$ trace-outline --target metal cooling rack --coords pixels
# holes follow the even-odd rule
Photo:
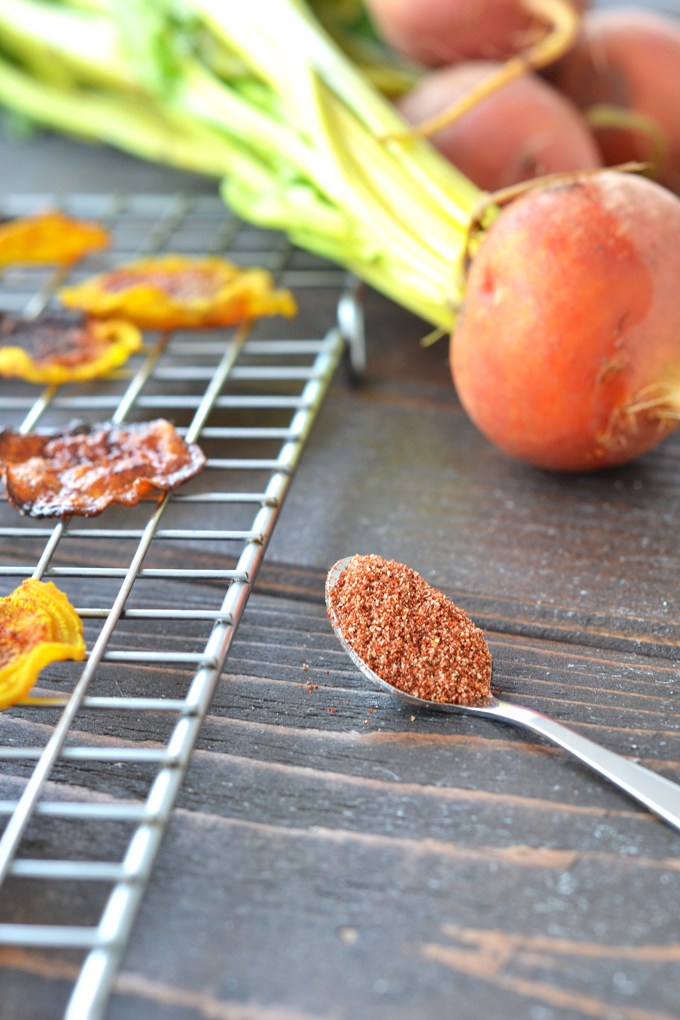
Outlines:
[[[65,1015],[70,1020],[93,1020],[103,1015],[111,987],[190,757],[304,443],[347,340],[354,370],[363,368],[363,324],[355,286],[345,273],[293,249],[282,235],[255,230],[236,219],[216,198],[183,196],[74,196],[57,200],[52,196],[8,196],[1,211],[6,215],[27,214],[55,204],[75,215],[101,219],[114,233],[114,249],[80,264],[70,277],[75,280],[139,255],[165,251],[199,254],[225,252],[232,261],[269,268],[282,285],[297,288],[302,308],[320,288],[339,288],[338,320],[321,339],[283,339],[265,336],[280,327],[280,320],[256,328],[151,337],[141,356],[116,377],[84,385],[47,388],[36,397],[36,388],[13,380],[0,389],[1,418],[26,430],[64,423],[75,414],[119,422],[164,416],[185,422],[177,429],[189,440],[199,440],[209,452],[206,470],[180,491],[140,505],[135,513],[108,510],[95,520],[73,519],[58,523],[22,521],[5,502],[0,504],[0,541],[12,542],[11,563],[0,568],[8,592],[24,577],[55,579],[60,587],[84,585],[89,604],[75,606],[94,635],[85,664],[68,664],[72,690],[64,696],[53,683],[31,707],[48,720],[56,705],[63,709],[44,747],[0,746],[0,757],[6,764],[36,761],[19,801],[0,801],[0,814],[10,817],[0,841],[0,877],[106,882],[112,886],[97,925],[0,924],[0,945],[85,949],[86,954]],[[123,860],[26,859],[20,851],[28,825],[36,815],[86,822],[104,820],[135,824]],[[49,798],[45,785],[55,772],[88,762],[157,766],[145,803]],[[165,747],[96,746],[73,743],[73,725],[81,710],[169,713],[176,718]],[[184,697],[146,697],[143,671],[133,683],[134,696],[93,696],[87,691],[107,661],[132,669],[144,665],[191,667]],[[34,269],[8,270],[0,281],[0,309],[34,316],[49,304],[66,274]],[[202,652],[116,648],[119,624],[145,621],[152,632],[144,638],[152,644],[154,622],[175,620],[177,631],[204,620],[208,635]],[[182,609],[149,606],[143,582],[220,582],[213,606]],[[144,561],[173,544],[183,552],[183,567],[147,567]],[[74,541],[90,549],[87,565],[59,565]],[[234,491],[229,480],[265,476],[267,482],[258,491]],[[233,569],[205,567],[205,552],[233,556]],[[124,565],[111,566],[112,547]],[[160,527],[170,515],[175,526]]]

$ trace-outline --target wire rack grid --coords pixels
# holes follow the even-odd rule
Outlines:
[[[116,242],[110,252],[91,257],[70,275],[73,280],[139,255],[165,251],[200,254],[225,252],[236,263],[268,267],[283,285],[306,289],[308,295],[318,288],[339,288],[338,320],[321,339],[280,339],[281,321],[265,327],[262,339],[247,328],[151,338],[131,368],[91,384],[47,388],[37,396],[29,384],[6,383],[0,393],[2,418],[26,430],[62,424],[75,414],[119,422],[164,416],[179,422],[178,431],[190,441],[199,440],[208,456],[206,470],[178,493],[159,495],[132,511],[110,508],[100,518],[50,524],[16,518],[6,500],[0,502],[0,545],[9,561],[0,566],[0,581],[8,593],[22,577],[53,578],[68,594],[85,623],[89,652],[84,665],[60,664],[45,671],[28,703],[3,713],[6,726],[16,717],[48,719],[44,743],[18,747],[0,736],[2,769],[22,768],[20,797],[0,802],[0,816],[9,817],[0,842],[0,883],[7,877],[109,883],[98,924],[0,923],[0,945],[80,949],[86,952],[65,1015],[70,1020],[92,1020],[103,1015],[115,975],[197,737],[309,430],[348,339],[354,370],[363,368],[363,324],[356,283],[343,272],[292,249],[283,236],[247,227],[211,196],[71,196],[56,201],[52,196],[6,196],[2,213],[22,215],[57,204],[74,215],[100,218],[111,229]],[[37,815],[83,823],[120,822],[133,826],[122,861],[23,857],[22,841]],[[152,767],[145,801],[132,803],[111,797],[92,801],[53,796],[55,769],[86,766]],[[137,747],[129,741],[84,739],[83,713],[160,713],[168,722],[164,747]],[[35,317],[48,304],[67,273],[32,268],[8,271],[0,282],[0,309]],[[184,688],[179,697],[149,697],[143,670],[184,668]],[[215,604],[179,609],[172,587],[192,582],[215,586]],[[112,695],[95,693],[110,663],[127,672]],[[181,635],[195,627],[205,627],[203,651],[186,651]],[[259,490],[233,488],[233,480],[267,479]],[[127,635],[122,627],[141,627],[144,633]]]

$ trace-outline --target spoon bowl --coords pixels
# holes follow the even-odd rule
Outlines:
[[[384,692],[394,695],[412,705],[429,710],[484,716],[534,732],[563,748],[649,809],[676,829],[680,830],[680,786],[578,734],[547,716],[517,704],[502,701],[492,696],[471,704],[457,704],[429,701],[403,692],[377,675],[360,657],[345,639],[331,605],[330,595],[340,576],[350,563],[351,556],[337,562],[328,573],[325,587],[327,612],[334,631],[340,643],[360,672]]]

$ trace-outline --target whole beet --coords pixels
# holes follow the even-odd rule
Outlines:
[[[656,444],[677,425],[680,400],[680,201],[666,190],[643,178],[607,171],[527,193],[504,210],[485,236],[470,269],[464,310],[451,342],[451,366],[459,397],[473,421],[487,437],[512,456],[538,466],[561,471],[590,471],[630,460]]]
[[[612,105],[650,119],[658,128],[666,146],[659,165],[654,172],[654,179],[680,194],[680,25],[677,20],[653,12],[623,9],[594,11],[587,15],[577,44],[564,58],[545,72],[546,76],[582,110],[601,104]],[[607,165],[614,165],[631,160],[647,160],[653,156],[654,140],[643,131],[612,127],[598,131],[597,137]]]
[[[431,136],[430,141],[451,162],[480,188],[493,191],[548,173],[590,168],[603,165],[597,146],[582,115],[568,99],[537,76],[528,72],[485,98],[458,120]],[[425,76],[415,89],[400,100],[399,109],[408,121],[418,124],[442,112],[496,72],[501,65],[490,61],[471,61],[436,70]]]
[[[438,66],[466,59],[504,59],[524,48],[532,37],[531,28],[534,23],[520,0],[367,0],[366,4],[379,32],[390,45],[407,56],[429,66]],[[573,0],[573,6],[580,10],[588,6],[589,0]]]

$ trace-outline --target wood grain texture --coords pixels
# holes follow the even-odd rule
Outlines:
[[[322,605],[255,594],[248,609],[201,737],[109,1011],[110,1017],[192,1018],[433,1017],[621,1016],[629,1020],[675,1019],[680,961],[676,921],[680,895],[680,837],[562,752],[491,721],[418,712],[368,687],[337,647]],[[549,697],[554,716],[672,776],[678,759],[677,727],[668,703],[674,665],[665,659],[488,633],[500,686],[519,701]],[[25,952],[20,958],[0,955],[0,1017],[59,1016],[74,966],[73,956]],[[64,920],[76,907],[83,924],[95,918],[104,886],[13,880],[7,885],[0,920]],[[114,860],[122,851],[127,827],[38,818],[31,826],[22,856],[103,856]],[[58,767],[48,796],[142,800],[149,783],[150,768],[72,763]],[[165,716],[82,711],[73,740],[85,745],[161,746],[171,721]],[[188,670],[105,664],[92,693],[130,692],[176,697],[188,682]],[[114,647],[182,642],[184,650],[198,649],[205,638],[200,623],[180,638],[169,625],[122,621]],[[3,743],[42,744],[48,732],[46,713],[18,707],[0,718]],[[24,765],[5,763],[0,797],[16,796],[28,774]],[[44,671],[41,691],[62,690],[70,684],[68,663]],[[149,581],[146,604],[160,606],[177,597],[165,587]],[[209,585],[193,585],[186,605],[206,605],[215,594]],[[18,1000],[26,1001],[28,1013],[15,1013]]]

